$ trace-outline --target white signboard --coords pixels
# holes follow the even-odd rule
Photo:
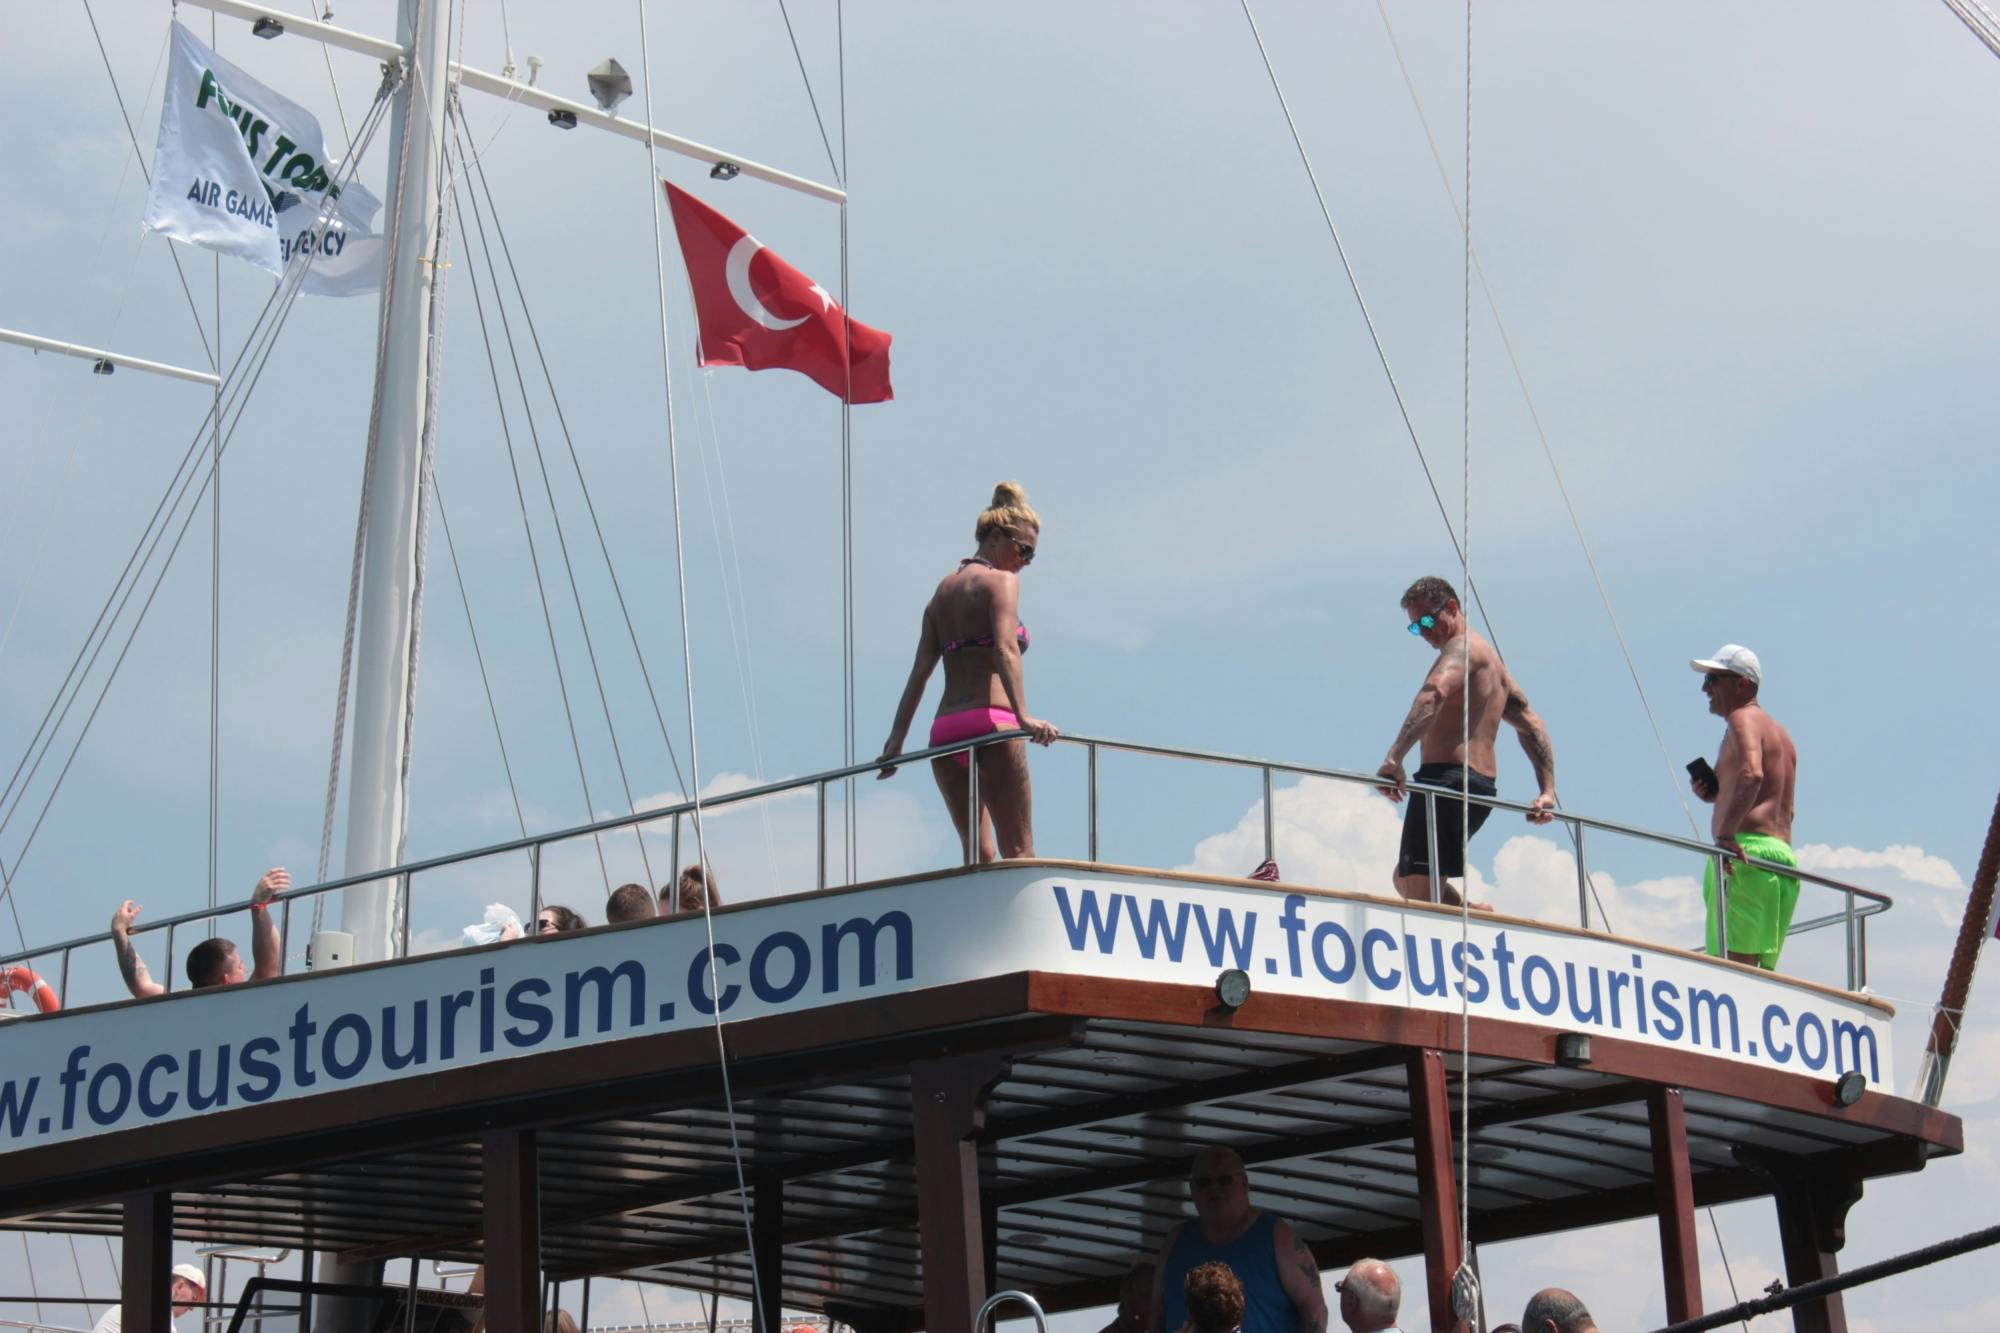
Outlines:
[[[340,164],[330,159],[316,118],[222,59],[175,22],[165,96],[144,225],[176,239],[254,263],[278,275],[290,264],[310,261],[300,289],[303,294],[350,295],[379,291],[384,269],[383,239],[370,231],[381,203],[355,180],[341,184]]]
[[[1462,987],[1474,1014],[1604,1035],[1823,1078],[1856,1068],[1876,1087],[1885,1086],[1891,1067],[1889,1014],[1875,1006],[1681,954],[1475,916],[1462,944],[1458,919],[1385,901],[1321,897],[1270,889],[1024,867],[858,892],[795,899],[715,917],[714,969],[701,920],[676,917],[631,930],[575,933],[278,984],[228,988],[0,1027],[0,1151],[178,1120],[207,1111],[295,1099],[521,1056],[676,1030],[783,1013],[1027,970],[1209,985],[1224,968],[1243,968],[1260,991],[1458,1013]]]

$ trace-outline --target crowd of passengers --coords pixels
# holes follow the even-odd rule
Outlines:
[[[965,850],[975,838],[981,860],[1035,855],[1027,743],[1051,744],[1060,730],[1028,711],[1023,660],[1031,638],[1020,618],[1020,575],[1035,559],[1043,525],[1019,484],[1004,481],[974,523],[976,549],[940,581],[924,609],[913,663],[881,753],[878,778],[891,778],[931,676],[942,664],[944,685],[928,740],[933,747],[1004,733],[1023,735],[931,760],[930,768]],[[1406,809],[1392,887],[1407,900],[1430,901],[1435,873],[1442,902],[1458,907],[1467,845],[1493,811],[1473,798],[1496,798],[1496,744],[1502,723],[1514,729],[1539,788],[1525,811],[1529,823],[1548,824],[1557,810],[1554,748],[1547,727],[1491,643],[1472,628],[1450,582],[1428,575],[1412,582],[1399,599],[1409,633],[1437,651],[1377,770],[1380,794]],[[1797,866],[1792,850],[1797,760],[1791,737],[1760,705],[1761,663],[1750,649],[1727,643],[1710,657],[1691,659],[1710,712],[1726,722],[1717,757],[1688,765],[1693,794],[1714,807],[1710,832],[1717,852],[1704,865],[1707,952],[1774,970],[1798,899],[1799,881],[1770,867]],[[281,945],[267,905],[291,885],[282,868],[267,872],[252,894],[252,966],[247,970],[231,940],[205,940],[189,954],[187,976],[196,988],[278,975]],[[624,884],[606,902],[606,924],[694,910],[718,900],[698,865],[656,895],[641,884]],[[126,985],[136,997],[160,993],[129,940],[138,905],[127,900],[113,917],[111,928]],[[533,925],[536,935],[584,929],[583,917],[567,907],[545,906]],[[971,762],[979,763],[977,827],[970,821]],[[1717,920],[1716,866],[1725,873],[1725,921]],[[1278,867],[1268,860],[1249,877],[1275,881]],[[1431,799],[1410,799],[1412,781],[1434,790]],[[1414,748],[1420,763],[1413,774],[1403,764]]]
[[[281,943],[277,926],[270,918],[269,903],[292,886],[289,872],[281,867],[268,870],[253,889],[249,910],[252,916],[252,965],[247,971],[234,941],[219,937],[205,940],[189,951],[186,973],[191,987],[198,989],[278,976],[282,970]],[[691,864],[670,884],[661,886],[657,894],[638,883],[623,884],[608,896],[605,906],[606,925],[707,910],[722,905],[713,869]],[[112,917],[111,930],[116,956],[126,987],[136,999],[161,994],[166,988],[152,978],[129,935],[142,907],[127,899]],[[564,905],[546,904],[537,911],[532,933],[539,936],[590,929],[581,913]],[[520,939],[525,934],[517,923],[502,929],[500,939]]]

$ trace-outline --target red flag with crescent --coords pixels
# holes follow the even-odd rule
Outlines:
[[[891,335],[850,319],[825,288],[775,254],[733,221],[664,180],[696,307],[702,366],[738,365],[753,371],[781,367],[803,373],[835,396],[845,396],[851,381],[853,403],[883,402],[892,399],[889,362]],[[845,363],[851,329],[852,364]]]

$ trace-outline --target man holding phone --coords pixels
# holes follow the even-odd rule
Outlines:
[[[1788,732],[1760,706],[1761,666],[1754,652],[1740,645],[1726,644],[1709,659],[1691,659],[1691,667],[1702,675],[1710,712],[1725,719],[1726,731],[1713,768],[1700,759],[1688,765],[1693,793],[1714,806],[1711,835],[1725,856],[1727,957],[1774,970],[1799,896],[1799,880],[1743,861],[1746,857],[1787,866],[1798,864],[1790,846],[1795,812],[1796,751]],[[1710,860],[1704,874],[1708,954],[1721,955],[1716,906],[1716,861]]]

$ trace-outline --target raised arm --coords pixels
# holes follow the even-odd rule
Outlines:
[[[1506,696],[1502,717],[1516,730],[1519,741],[1535,772],[1539,793],[1527,817],[1530,822],[1544,825],[1552,819],[1556,801],[1555,767],[1552,743],[1543,722],[1530,705],[1525,692],[1508,672],[1505,679]]]
[[[1299,1333],[1324,1333],[1329,1319],[1316,1258],[1288,1222],[1279,1220],[1273,1230],[1273,1242],[1281,1286],[1297,1312]]]
[[[993,642],[997,670],[1010,705],[1022,727],[1037,744],[1051,744],[1059,732],[1052,724],[1032,717],[1026,709],[1024,676],[1018,633],[1018,581],[1012,574],[1002,574],[992,579],[991,613]]]
[[[1377,788],[1394,803],[1402,800],[1407,779],[1402,761],[1438,714],[1450,692],[1464,688],[1465,644],[1462,638],[1446,646],[1425,678],[1378,771],[1378,776],[1389,779],[1394,785]]]
[[[1742,824],[1761,796],[1764,776],[1762,743],[1756,728],[1750,725],[1743,709],[1731,715],[1718,769],[1719,792],[1712,818],[1712,834],[1716,842],[1733,846]]]
[[[118,964],[127,989],[136,998],[145,998],[163,993],[165,988],[151,978],[145,962],[138,955],[129,937],[130,929],[142,907],[129,898],[115,912],[110,924]]]
[[[931,607],[927,606],[922,618],[919,641],[910,673],[895,713],[890,734],[879,757],[885,760],[893,758],[901,753],[928,680],[941,656],[941,643],[935,625]],[[878,771],[878,780],[890,777],[896,770],[893,764]]]
[[[291,889],[291,877],[286,869],[279,867],[268,870],[253,889],[251,902],[253,959],[254,966],[249,979],[255,980],[278,976],[282,971],[282,945],[278,929],[267,907],[275,896]]]

